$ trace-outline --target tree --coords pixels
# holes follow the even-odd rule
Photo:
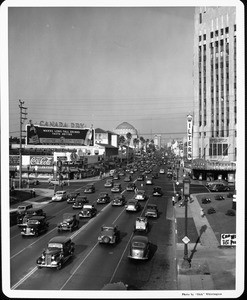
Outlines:
[[[140,139],[141,143],[141,148],[144,148],[145,140],[141,135]]]
[[[127,163],[128,165],[129,151],[129,147],[132,136],[132,135],[129,131],[126,135],[128,147],[127,158]]]
[[[118,142],[120,147],[121,147],[121,161],[122,163],[122,158],[123,148],[124,143],[125,145],[126,140],[124,136],[122,134],[119,138]]]
[[[139,143],[139,139],[138,138],[134,138],[133,140],[133,144],[135,148],[136,151],[136,147]]]

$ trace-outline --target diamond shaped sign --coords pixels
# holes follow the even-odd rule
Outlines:
[[[190,240],[186,235],[182,240],[184,244],[188,244],[190,241]]]

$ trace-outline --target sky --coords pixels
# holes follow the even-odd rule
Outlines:
[[[76,122],[106,130],[113,130],[121,123],[126,121],[135,127],[141,136],[148,138],[160,133],[164,137],[186,136],[186,116],[193,111],[193,59],[194,7],[66,7],[10,7],[8,15],[9,92],[9,126],[10,136],[19,136],[19,98],[23,101],[28,113],[26,122],[31,120],[35,123],[46,121]]]

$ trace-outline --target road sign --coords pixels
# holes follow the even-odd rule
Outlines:
[[[190,240],[186,235],[182,240],[184,244],[188,244],[190,241]]]

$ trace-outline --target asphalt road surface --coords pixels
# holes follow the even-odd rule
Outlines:
[[[132,290],[176,290],[176,251],[173,209],[171,198],[176,187],[173,181],[167,178],[166,174],[159,174],[159,178],[154,180],[154,185],[145,185],[145,182],[137,181],[138,172],[131,176],[139,189],[145,189],[149,200],[141,201],[142,211],[135,213],[127,213],[124,207],[113,207],[109,204],[96,204],[98,194],[102,191],[108,191],[112,200],[113,196],[109,188],[104,187],[105,180],[95,182],[96,192],[92,194],[87,194],[90,203],[95,203],[99,213],[91,219],[80,219],[79,229],[72,232],[57,233],[57,224],[62,221],[62,213],[71,212],[78,214],[80,210],[73,210],[72,205],[65,202],[51,202],[43,208],[46,213],[49,224],[49,231],[37,237],[22,237],[18,226],[11,226],[10,231],[10,257],[11,289],[26,290],[101,290],[105,284],[112,282],[123,282],[129,285]],[[144,213],[145,208],[148,203],[153,203],[157,204],[160,216],[156,219],[149,220],[151,226],[148,235],[151,245],[151,254],[149,261],[135,261],[128,258],[130,241],[133,235],[133,228],[136,218]],[[37,269],[36,261],[51,238],[58,235],[70,236],[75,244],[75,250],[74,257],[66,262],[60,270],[49,268]],[[114,245],[104,245],[98,243],[97,239],[100,232],[100,227],[104,225],[117,224],[120,230],[120,241]],[[79,191],[83,196],[83,189],[87,183],[75,182],[64,188],[68,191]],[[121,182],[126,200],[133,198],[135,193],[124,190],[127,185],[122,176],[117,182]],[[161,186],[165,194],[161,197],[152,197],[152,190],[155,185]],[[205,187],[201,186],[201,188],[193,187],[197,193]],[[159,170],[158,166],[154,169]]]

